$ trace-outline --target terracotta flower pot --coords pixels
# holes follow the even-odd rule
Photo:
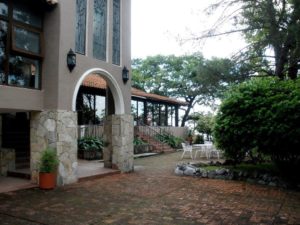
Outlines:
[[[44,173],[40,172],[39,175],[39,187],[42,189],[54,189],[56,185],[56,173]]]

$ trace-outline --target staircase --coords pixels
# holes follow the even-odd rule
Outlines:
[[[162,132],[161,130],[157,131],[149,126],[144,126],[138,125],[140,126],[135,126],[134,131],[134,135],[137,136],[147,143],[153,147],[153,152],[157,153],[161,153],[174,152],[174,149],[169,146],[168,144],[161,142],[154,137]]]

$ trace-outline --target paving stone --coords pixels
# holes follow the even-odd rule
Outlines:
[[[195,178],[190,176],[176,176],[173,171],[177,164],[187,162],[187,160],[180,160],[181,152],[143,158],[135,159],[135,173],[121,174],[64,186],[51,191],[44,191],[37,189],[24,190],[0,195],[0,218],[1,224],[36,224],[63,225],[112,224],[163,225],[225,224],[300,224],[300,192],[288,191],[273,187],[250,184],[245,182],[224,180]]]

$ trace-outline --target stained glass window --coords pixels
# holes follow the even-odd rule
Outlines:
[[[76,0],[76,25],[75,44],[75,50],[76,52],[81,54],[85,54],[86,28],[86,19],[87,1],[85,0]]]
[[[106,60],[106,50],[107,30],[107,0],[94,0],[94,9],[93,30],[93,55],[96,59],[105,60]]]
[[[120,65],[120,0],[113,0],[113,51],[112,60],[113,64]]]

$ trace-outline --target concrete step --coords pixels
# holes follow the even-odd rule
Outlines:
[[[29,179],[30,181],[31,177],[31,174],[29,169],[28,168],[26,169],[20,169],[12,170],[7,172],[7,176],[11,177],[15,177],[25,179]]]

